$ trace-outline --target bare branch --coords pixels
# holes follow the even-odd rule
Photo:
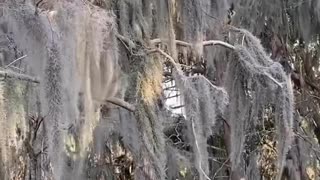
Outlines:
[[[156,52],[158,52],[162,55],[165,56],[174,67],[177,71],[181,71],[180,68],[180,64],[177,64],[172,57],[160,49],[158,48],[148,51],[148,54]],[[210,82],[206,77],[201,75],[202,76],[198,76],[205,79],[205,81],[207,81],[211,87],[212,87],[216,89],[218,88]],[[195,77],[191,77],[189,78],[193,78]]]
[[[5,70],[7,71],[0,70],[0,77],[9,78],[10,78],[26,81],[36,83],[40,83],[39,79],[38,78],[23,74],[14,72],[13,71]]]
[[[178,45],[187,47],[191,47],[193,45],[184,41],[179,40],[175,40],[175,43]],[[158,44],[164,42],[162,40],[158,38],[159,39],[154,39],[149,42],[152,44]]]
[[[174,67],[175,68],[179,70],[179,66],[172,57],[160,49],[158,48],[150,50],[146,53],[150,54],[155,52],[159,52],[161,55],[165,56]]]
[[[234,48],[234,46],[228,43],[222,41],[216,40],[210,40],[206,41],[203,41],[203,46],[220,45],[233,50]],[[192,45],[193,44],[183,41],[179,40],[175,40],[175,43],[178,45],[187,47],[191,47]],[[160,39],[154,39],[150,41],[152,45],[153,44],[157,44],[162,43],[162,40]]]
[[[272,77],[272,76],[265,72],[264,75],[265,75],[276,84],[281,88],[283,88],[282,84]]]
[[[27,57],[27,55],[25,55],[23,56],[18,58],[7,65],[6,66],[5,68],[7,68],[16,62],[23,59]]]
[[[206,179],[211,180],[211,178],[209,178],[209,177],[202,168],[201,160],[202,158],[201,159],[201,154],[198,142],[196,136],[194,124],[193,119],[191,119],[192,130],[195,141],[196,146],[199,156],[199,167]]]
[[[203,46],[218,45],[220,45],[233,50],[236,48],[234,46],[228,43],[222,41],[214,40],[208,40],[210,41],[205,41],[203,42]]]
[[[106,101],[113,104],[126,109],[132,112],[136,111],[135,110],[135,107],[131,104],[121,99],[113,97],[109,98]]]
[[[213,177],[213,179],[215,179],[217,175],[222,169],[225,165],[226,166],[230,158],[229,158],[227,159],[226,159],[224,163],[222,165],[215,173]]]

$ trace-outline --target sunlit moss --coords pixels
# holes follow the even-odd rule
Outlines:
[[[145,66],[149,69],[145,69],[145,73],[143,78],[141,78],[142,80],[140,83],[140,90],[143,101],[148,105],[153,105],[155,100],[158,98],[161,93],[162,88],[161,87],[163,75],[163,68],[161,63],[159,59],[155,58],[154,58],[149,60],[153,62],[147,62],[151,64],[147,66]]]
[[[69,134],[66,134],[64,138],[65,150],[68,156],[72,158],[75,158],[75,154],[79,153],[79,143],[75,138],[73,135]]]

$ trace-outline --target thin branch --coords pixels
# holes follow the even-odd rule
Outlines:
[[[178,70],[180,69],[179,66],[172,57],[160,49],[158,48],[150,50],[146,53],[150,54],[155,52],[159,52],[161,55],[165,56],[174,67],[175,68]]]
[[[230,158],[226,159],[225,161],[222,165],[215,173],[213,177],[213,179],[215,179],[217,175],[222,169],[225,165],[226,167],[226,165]]]
[[[10,78],[26,81],[36,83],[40,83],[39,79],[38,78],[23,74],[14,72],[13,71],[5,70],[7,71],[0,70],[0,77],[9,78]]]
[[[282,84],[280,83],[270,75],[268,73],[264,72],[263,74],[266,76],[276,84],[280,87],[283,88]]]
[[[23,59],[27,57],[27,55],[25,55],[23,56],[18,58],[7,65],[4,67],[7,68],[16,62]]]
[[[222,41],[216,40],[209,40],[207,41],[203,41],[203,46],[220,45],[233,50],[234,49],[236,48],[232,45],[228,43]],[[175,40],[176,45],[184,46],[187,47],[191,47],[192,45],[193,44],[183,41],[179,40]],[[153,44],[158,44],[164,42],[160,39],[154,39],[150,41],[152,45]]]
[[[198,78],[202,78],[213,88],[217,90],[224,91],[224,89],[213,84],[209,79],[202,75],[198,75],[200,76],[192,76],[187,78],[193,79]]]
[[[226,152],[226,150],[212,145],[208,145],[208,147],[213,149],[216,150]]]
[[[180,96],[180,94],[175,94],[177,95],[173,95],[171,96],[165,97],[166,101],[168,99],[176,98]]]
[[[176,67],[176,70],[180,71],[180,64],[177,64],[172,57],[160,49],[158,48],[148,51],[149,55],[151,53],[158,52],[167,58],[169,61],[174,67],[175,69]],[[216,89],[220,88],[216,86],[211,83],[205,76],[202,75],[198,76],[204,79],[204,80],[208,82],[210,86]],[[195,77],[191,77],[189,78],[193,78]]]
[[[234,46],[228,43],[222,41],[216,40],[208,40],[210,41],[205,41],[203,42],[203,46],[218,45],[220,45],[233,50],[236,48]]]
[[[174,110],[175,109],[179,109],[184,107],[186,105],[180,105],[178,106],[169,106],[171,107],[169,108]]]
[[[9,66],[13,69],[15,69],[21,72],[23,70],[19,68],[14,66]]]
[[[176,45],[184,46],[186,47],[190,47],[193,45],[190,43],[188,43],[184,41],[179,40],[175,40]],[[162,43],[163,41],[159,38],[151,40],[150,39],[150,43],[155,45],[156,44]]]
[[[109,98],[106,101],[113,104],[126,109],[129,111],[133,112],[135,111],[135,107],[131,104],[121,99],[113,97]]]
[[[199,167],[201,171],[205,177],[206,179],[211,180],[211,179],[205,172],[202,168],[202,166],[201,159],[202,159],[200,150],[197,139],[196,138],[195,128],[194,126],[193,119],[191,119],[192,130],[193,132],[194,137],[197,150],[199,154]]]

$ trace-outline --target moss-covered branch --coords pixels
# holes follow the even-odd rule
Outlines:
[[[17,79],[19,80],[31,82],[36,83],[40,83],[39,79],[38,78],[23,74],[14,72],[9,70],[0,70],[0,77],[9,78]]]

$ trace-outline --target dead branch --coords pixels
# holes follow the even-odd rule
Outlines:
[[[4,70],[0,70],[0,77],[9,78],[16,79],[20,80],[25,81],[36,83],[40,83],[39,79],[38,78],[23,74],[14,72],[9,70],[3,71]]]
[[[187,47],[191,47],[193,45],[190,43],[188,43],[184,41],[179,40],[175,40],[175,43],[178,45]],[[151,40],[150,39],[150,43],[155,45],[164,42],[160,39],[159,38]]]
[[[203,46],[220,45],[233,50],[234,48],[234,46],[228,43],[222,41],[216,40],[210,40],[206,41],[203,41]],[[191,47],[192,45],[193,44],[183,41],[179,40],[175,40],[176,45],[184,46],[187,47]],[[158,44],[164,42],[160,39],[154,39],[150,41],[152,45],[153,44]]]
[[[227,48],[234,50],[235,48],[234,46],[228,43],[222,41],[216,40],[208,40],[210,41],[205,41],[203,42],[203,46],[219,45],[220,45]]]
[[[7,68],[16,62],[23,59],[27,57],[27,55],[25,55],[23,56],[18,58],[7,65],[6,66],[5,68]]]
[[[271,80],[281,88],[283,88],[282,84],[275,79],[269,74],[265,72],[263,74]]]
[[[135,107],[131,104],[121,99],[114,97],[110,97],[112,98],[108,98],[106,101],[110,103],[118,106],[128,110],[132,112],[136,111],[135,110]]]
[[[169,55],[160,49],[159,48],[155,48],[155,49],[150,50],[146,53],[151,54],[157,52],[166,57],[169,61],[174,67],[175,68],[178,70],[181,68],[179,68],[179,64],[177,64],[173,58]]]
[[[200,161],[202,161],[200,149],[196,136],[194,123],[192,118],[191,120],[191,123],[193,135],[195,140],[196,148],[198,152],[199,156],[199,167],[201,171],[207,180],[211,180],[211,178],[209,178],[209,177],[205,172],[202,167],[202,162]]]

